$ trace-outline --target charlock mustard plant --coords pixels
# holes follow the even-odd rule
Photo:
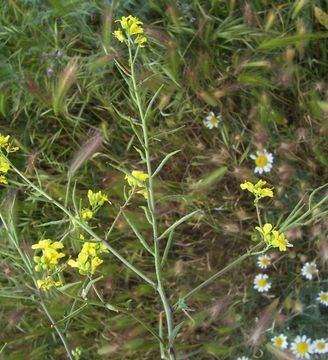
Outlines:
[[[5,157],[0,154],[0,184],[5,185],[9,184],[8,183],[6,176],[10,168],[10,166],[8,162]],[[9,135],[5,136],[0,133],[0,149],[1,151],[5,151],[8,155],[9,153],[17,151],[20,147],[13,146],[9,143],[10,137]]]
[[[258,220],[258,232],[261,236],[261,241],[248,251],[180,298],[175,305],[170,303],[163,281],[163,271],[166,259],[172,243],[174,229],[193,216],[194,212],[183,217],[170,226],[160,234],[159,231],[153,180],[166,163],[177,151],[172,152],[165,157],[154,171],[151,160],[151,146],[148,131],[147,115],[160,90],[153,96],[145,111],[144,106],[145,102],[140,91],[140,87],[137,81],[135,66],[139,49],[143,48],[149,40],[145,37],[142,21],[131,15],[117,21],[121,27],[113,32],[116,39],[127,47],[129,55],[129,71],[116,60],[116,64],[129,87],[131,98],[139,115],[139,123],[142,134],[131,124],[133,130],[142,147],[138,151],[146,168],[145,172],[135,169],[131,174],[126,170],[119,168],[126,175],[126,179],[131,189],[129,196],[124,205],[120,209],[107,234],[111,232],[119,217],[123,214],[132,230],[153,259],[156,278],[155,282],[127,260],[108,243],[95,233],[89,224],[94,218],[95,214],[105,202],[110,203],[106,195],[101,192],[88,191],[88,197],[89,205],[76,215],[32,182],[9,161],[7,154],[16,149],[9,145],[9,136],[0,136],[0,148],[1,162],[8,164],[1,167],[5,171],[8,167],[16,172],[28,186],[62,211],[80,232],[80,239],[83,243],[81,250],[76,259],[70,258],[67,263],[70,267],[77,268],[82,275],[91,277],[104,260],[100,256],[107,251],[111,253],[131,271],[137,275],[153,288],[159,296],[165,315],[165,323],[160,315],[158,334],[141,321],[139,321],[159,342],[161,359],[177,360],[175,348],[175,339],[183,323],[174,325],[173,312],[180,309],[186,312],[190,310],[185,301],[198,291],[212,283],[220,276],[239,264],[250,256],[261,254],[271,247],[275,247],[284,252],[290,245],[283,232],[302,223],[306,224],[324,214],[325,210],[316,212],[313,216],[313,210],[320,208],[324,202],[328,200],[328,195],[322,198],[317,204],[313,205],[312,198],[317,189],[310,195],[309,208],[305,213],[300,215],[303,206],[298,204],[284,222],[275,228],[272,224],[262,224],[258,203],[264,198],[273,196],[272,189],[264,187],[266,183],[263,179],[255,184],[248,182],[241,184],[241,188],[250,192],[255,196],[254,203],[256,208]],[[63,280],[54,278],[63,268],[61,261],[70,254],[61,252],[63,243],[44,239],[33,245],[34,249],[39,252],[34,258],[37,273],[43,273],[43,277],[36,282],[39,289],[52,291],[57,287],[60,292],[60,287]],[[153,246],[149,245],[123,211],[135,193],[141,193],[147,202],[145,213],[152,228]],[[71,360],[72,355],[62,334],[42,302],[43,308],[62,341]],[[168,240],[164,252],[160,252],[159,241],[167,236]],[[107,309],[108,305],[91,282],[96,294]],[[259,283],[261,289],[268,290],[268,283]],[[322,293],[319,301],[325,301]],[[86,236],[93,240],[85,241]],[[260,164],[264,169],[265,164]],[[166,327],[164,332],[164,322]]]

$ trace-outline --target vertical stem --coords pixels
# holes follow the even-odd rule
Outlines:
[[[71,353],[65,338],[61,331],[56,324],[54,320],[48,310],[43,300],[41,292],[41,290],[39,295],[40,299],[39,302],[44,311],[48,318],[52,326],[56,331],[58,335],[62,342],[66,352],[69,360],[73,360],[73,358],[71,355]]]
[[[173,330],[173,322],[172,311],[164,289],[162,277],[161,260],[158,239],[158,233],[153,185],[153,181],[151,163],[149,149],[148,131],[146,121],[142,107],[136,81],[134,67],[134,60],[132,56],[131,46],[129,38],[128,42],[129,58],[131,72],[131,76],[133,88],[135,94],[135,98],[139,113],[140,118],[142,122],[142,126],[144,142],[145,155],[147,167],[147,171],[149,176],[148,189],[148,206],[151,216],[152,223],[155,258],[155,267],[157,282],[157,290],[161,299],[163,306],[166,318],[168,338],[171,337]],[[176,359],[173,348],[168,350],[170,359],[174,360]]]
[[[261,221],[259,208],[257,202],[254,203],[255,206],[258,220],[259,225],[262,229],[262,221]]]

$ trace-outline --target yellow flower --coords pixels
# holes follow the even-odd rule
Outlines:
[[[81,252],[87,253],[85,254],[93,256],[95,257],[96,255],[98,245],[97,243],[87,242],[85,244],[84,242]]]
[[[262,227],[256,227],[256,230],[260,232],[262,235],[266,243],[271,246],[277,248],[281,251],[286,251],[287,247],[292,247],[293,245],[289,243],[287,239],[285,237],[284,233],[280,234],[277,230],[273,230],[273,226],[271,224],[267,223],[261,228]]]
[[[146,181],[149,177],[149,175],[148,174],[138,170],[133,170],[131,174],[132,174],[132,176],[126,175],[125,178],[130,186],[133,187],[135,186],[140,187],[144,187],[145,180]]]
[[[122,43],[125,41],[125,38],[121,30],[117,30],[113,32],[113,34],[116,38],[116,39]]]
[[[90,209],[86,208],[87,209],[83,209],[81,213],[82,219],[87,220],[91,219],[93,217],[93,213]]]
[[[273,197],[273,193],[272,189],[268,188],[263,188],[263,187],[266,183],[267,182],[263,180],[259,180],[255,185],[253,183],[246,181],[244,183],[240,184],[241,189],[243,190],[247,190],[252,193],[255,197],[255,201],[257,201],[262,198],[265,197]]]
[[[127,34],[131,36],[131,35],[140,34],[144,32],[143,28],[140,26],[138,26],[144,24],[137,18],[131,15],[127,16],[129,17],[122,16],[121,20],[117,20],[116,22],[120,22],[122,29],[126,30]]]
[[[65,257],[65,254],[57,251],[57,249],[61,249],[64,247],[63,244],[57,241],[53,242],[49,239],[40,240],[37,244],[32,244],[32,249],[37,250],[42,250],[42,256],[34,256],[34,262],[36,262],[35,270],[38,272],[42,270],[42,269],[47,270],[52,269],[56,267],[60,258]]]
[[[0,157],[0,172],[5,173],[7,173],[10,167],[9,163],[2,157]]]
[[[6,148],[8,146],[8,142],[10,137],[9,135],[5,136],[4,137],[1,133],[0,135],[0,148]]]
[[[292,247],[293,245],[289,243],[287,239],[285,237],[284,233],[279,234],[279,232],[275,230],[272,230],[272,235],[271,244],[274,248],[275,247],[279,248],[280,251],[286,251],[287,249],[287,247]]]
[[[90,263],[88,262],[88,258],[89,258],[88,254],[82,251],[81,251],[78,256],[76,260],[71,259],[68,261],[68,265],[74,268],[78,268],[81,275],[87,275],[90,271]]]
[[[256,229],[258,231],[261,233],[266,243],[269,244],[271,243],[271,233],[273,226],[271,224],[267,223],[262,227],[263,228],[257,226]]]
[[[111,203],[108,199],[107,195],[104,194],[100,191],[96,192],[96,193],[89,189],[87,194],[90,206],[93,208],[99,207],[103,205],[105,202]]]
[[[142,36],[138,35],[134,42],[134,43],[139,45],[140,49],[141,48],[145,47],[145,43],[147,42],[147,38],[144,36]]]
[[[4,185],[8,184],[8,182],[5,176],[1,175],[0,176],[0,184],[4,184]]]
[[[94,257],[93,259],[92,257],[91,264],[91,274],[93,274],[96,270],[96,269],[99,265],[103,263],[103,259],[102,261],[99,257]]]
[[[37,284],[40,289],[44,289],[47,290],[54,286],[57,287],[62,285],[62,282],[60,281],[55,281],[50,277],[52,276],[48,276],[43,280],[39,279],[37,280]]]
[[[45,240],[40,240],[37,244],[33,244],[32,247],[32,249],[44,249],[42,250],[49,249],[61,249],[65,246],[62,243],[57,241],[53,242],[52,241],[51,239],[43,239]]]
[[[137,193],[142,195],[147,201],[148,197],[148,193],[146,189],[141,190],[137,191]]]
[[[74,268],[78,268],[81,275],[93,274],[98,266],[103,262],[97,255],[103,252],[108,252],[107,248],[101,243],[85,242],[76,260],[71,259],[68,261],[68,265]]]
[[[144,33],[144,30],[142,26],[143,24],[139,19],[131,15],[127,17],[123,16],[120,20],[116,20],[116,22],[119,22],[121,27],[124,31],[123,33],[121,29],[114,31],[114,35],[117,39],[118,41],[123,42],[126,40],[125,34],[129,37],[134,36],[132,35],[137,35],[137,36],[134,41],[134,43],[139,45],[140,47],[144,47],[144,45],[147,41],[147,38],[144,36],[139,36]]]

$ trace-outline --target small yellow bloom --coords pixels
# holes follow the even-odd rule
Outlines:
[[[133,170],[131,174],[132,174],[132,176],[126,175],[125,178],[130,186],[133,187],[135,186],[140,187],[144,187],[145,180],[146,181],[149,177],[149,175],[148,174],[138,170]]]
[[[1,133],[0,135],[0,148],[6,148],[8,146],[8,142],[10,137],[9,135],[5,136],[4,137]]]
[[[99,207],[103,205],[105,202],[111,203],[108,199],[107,195],[103,194],[101,191],[95,192],[89,189],[87,194],[90,206],[93,208]]]
[[[103,263],[103,259],[102,261],[99,257],[94,257],[93,259],[92,257],[91,264],[91,274],[93,274],[96,270],[96,269],[99,265]]]
[[[267,182],[263,180],[259,180],[255,185],[253,183],[246,181],[244,183],[240,184],[241,189],[243,190],[247,190],[252,193],[255,197],[255,201],[257,201],[262,198],[265,197],[273,197],[273,193],[272,189],[268,188],[263,188],[263,187],[266,183]]]
[[[7,173],[10,167],[9,163],[4,159],[5,158],[0,157],[0,172],[5,173]]]
[[[0,175],[0,184],[4,184],[4,185],[8,184],[8,182],[5,176],[4,175]]]
[[[116,39],[122,43],[125,41],[125,38],[121,30],[117,30],[113,32],[113,34],[116,38]]]
[[[145,47],[145,43],[147,42],[147,38],[144,36],[138,35],[134,42],[134,43],[139,45],[140,49],[141,48]]]
[[[275,247],[279,248],[280,251],[286,251],[287,249],[287,247],[292,247],[293,245],[289,243],[287,239],[285,237],[284,233],[279,234],[279,232],[275,230],[272,230],[272,235],[271,244],[274,248]]]
[[[148,194],[147,189],[144,189],[137,191],[137,193],[142,195],[147,201],[148,197]]]
[[[85,242],[83,245],[81,252],[87,253],[86,254],[94,257],[96,256],[98,244],[96,243],[89,242]]]
[[[38,287],[41,289],[47,290],[54,286],[57,287],[62,285],[62,282],[60,281],[55,281],[50,277],[52,276],[47,276],[44,280],[38,279],[37,282]]]
[[[90,209],[86,208],[87,209],[83,209],[81,213],[82,219],[87,220],[92,219],[93,215],[93,213]]]
[[[256,229],[258,231],[261,233],[264,239],[267,244],[270,244],[271,240],[271,231],[273,227],[271,224],[267,223],[262,227],[262,228],[257,226]]]
[[[121,27],[123,29],[123,33],[121,29],[114,31],[114,35],[120,42],[124,42],[126,39],[125,34],[129,37],[134,36],[132,35],[137,35],[136,39],[133,41],[141,47],[144,47],[144,45],[147,41],[147,38],[144,36],[139,36],[144,33],[144,30],[142,26],[143,24],[139,19],[131,15],[127,17],[123,16],[120,20],[116,20],[116,22],[119,22]]]
[[[87,275],[90,271],[90,264],[88,261],[88,254],[82,251],[81,251],[78,256],[76,260],[71,259],[68,261],[68,265],[74,268],[78,268],[81,275]]]
[[[49,239],[40,240],[37,244],[32,244],[32,249],[37,250],[42,250],[42,256],[35,256],[34,259],[36,263],[35,270],[38,272],[42,270],[42,269],[47,270],[52,269],[56,267],[60,258],[65,257],[65,254],[57,251],[58,249],[62,249],[64,247],[62,243],[57,241],[53,242]]]
[[[54,242],[53,243],[51,239],[43,239],[45,240],[40,240],[37,244],[33,244],[32,247],[32,249],[60,249],[64,248],[64,245],[60,242],[56,241]]]
[[[104,261],[98,257],[98,254],[105,252],[108,252],[106,246],[101,243],[91,242],[85,242],[76,260],[71,259],[68,261],[68,265],[74,268],[78,268],[81,275],[93,274],[98,266]]]
[[[267,223],[261,228],[262,227],[256,227],[256,230],[260,232],[262,235],[266,243],[271,246],[277,248],[281,251],[286,251],[287,247],[292,247],[293,245],[289,243],[284,234],[282,233],[280,234],[277,230],[273,230],[273,226],[271,224]]]

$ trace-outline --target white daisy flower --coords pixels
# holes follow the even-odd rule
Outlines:
[[[250,155],[251,159],[255,161],[256,168],[255,166],[254,172],[257,173],[261,174],[264,172],[270,172],[272,168],[273,160],[274,159],[273,154],[268,152],[264,149],[263,151],[258,151],[254,154]]]
[[[210,129],[217,128],[219,124],[223,120],[222,115],[215,115],[214,112],[210,112],[208,116],[205,118],[204,122],[203,122],[206,127]]]
[[[244,356],[240,357],[238,357],[237,360],[250,360],[248,357]]]
[[[306,262],[303,266],[301,270],[302,275],[307,279],[310,280],[312,280],[314,276],[318,274],[318,271],[316,263],[314,261],[312,262]]]
[[[302,336],[297,336],[294,341],[291,345],[291,350],[294,355],[299,359],[310,359],[310,355],[312,348],[311,344],[311,340],[304,335]]]
[[[254,282],[254,288],[259,292],[268,292],[271,287],[271,283],[267,280],[269,279],[268,275],[264,274],[259,274],[255,277]]]
[[[271,260],[269,256],[267,255],[260,255],[257,260],[257,265],[262,269],[267,269],[271,264]]]
[[[283,335],[285,334],[281,334],[272,338],[272,342],[274,346],[282,350],[286,349],[288,345],[287,336]]]
[[[327,292],[321,291],[320,291],[318,295],[317,300],[322,304],[326,306],[328,306],[328,290]]]
[[[312,352],[318,354],[323,354],[328,353],[328,346],[327,339],[321,339],[313,341],[312,346]]]

